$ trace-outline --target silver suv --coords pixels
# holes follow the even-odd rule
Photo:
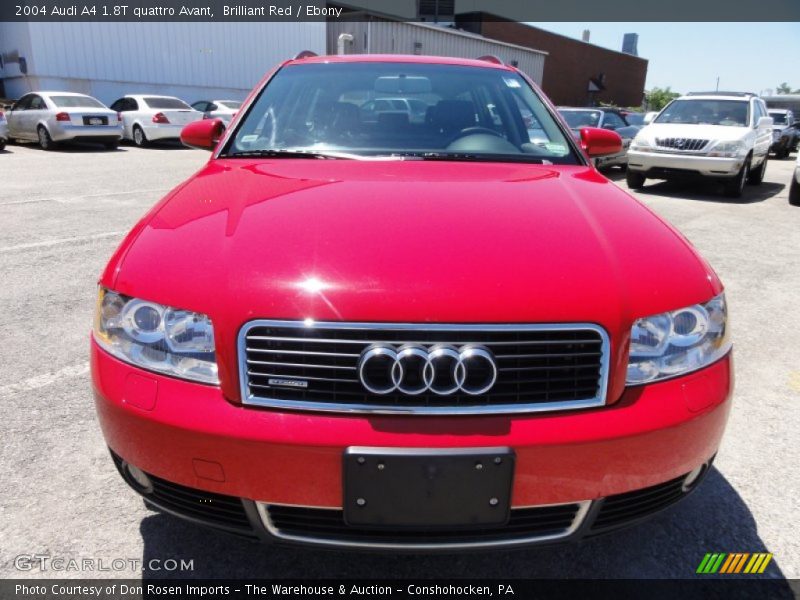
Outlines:
[[[766,169],[768,154],[772,141],[772,120],[762,99],[750,93],[724,92],[692,93],[674,100],[664,108],[652,122],[640,131],[631,144],[628,154],[627,184],[632,189],[642,188],[647,178],[666,179],[699,176],[722,181],[726,196],[741,197],[746,183],[760,185]]]

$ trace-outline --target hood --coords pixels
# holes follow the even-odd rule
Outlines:
[[[634,318],[708,300],[721,289],[715,275],[680,235],[634,199],[589,167],[450,162],[317,160],[300,159],[252,160],[215,159],[158,205],[128,237],[107,268],[102,283],[122,293],[211,315],[219,344],[235,348],[235,336],[243,322],[255,318],[447,323],[588,322],[603,324],[616,344],[628,343],[614,332],[628,331]]]
[[[734,141],[742,139],[748,132],[750,128],[738,126],[731,126],[694,124],[653,123],[640,131],[650,139],[670,137],[671,138],[702,139],[706,139],[716,141]]]

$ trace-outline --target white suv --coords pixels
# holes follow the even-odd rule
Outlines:
[[[668,179],[698,175],[723,181],[726,196],[740,197],[746,183],[759,184],[763,180],[770,146],[772,142],[772,120],[769,116],[764,101],[753,94],[729,92],[692,93],[674,100],[663,109],[651,123],[640,131],[629,148],[628,159],[627,184],[632,189],[642,188],[647,178]]]

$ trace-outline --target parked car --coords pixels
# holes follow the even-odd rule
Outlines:
[[[122,134],[122,128],[117,114],[93,97],[76,93],[39,91],[23,95],[6,114],[9,139],[37,141],[43,150],[53,150],[60,142],[89,142],[102,144],[109,149],[116,149]]]
[[[789,198],[789,204],[796,206],[800,206],[800,156],[798,156],[792,181],[790,185]]]
[[[192,104],[191,107],[199,112],[203,113],[203,118],[221,118],[225,123],[229,123],[235,115],[241,106],[242,102],[231,100],[202,100]]]
[[[7,122],[4,111],[0,109],[0,151],[4,150],[9,138]]]
[[[203,115],[191,107],[182,100],[176,97],[145,94],[138,95],[127,95],[117,100],[111,105],[111,109],[117,111],[121,116],[123,127],[123,139],[133,141],[135,145],[142,147],[154,141],[173,140],[179,139],[181,130],[183,126],[195,120],[202,119]]]
[[[619,110],[601,107],[597,108],[577,108],[559,107],[558,111],[564,118],[576,137],[580,136],[580,129],[584,127],[597,127],[617,132],[622,139],[623,144],[622,151],[616,155],[600,157],[595,160],[597,168],[604,168],[614,166],[620,166],[625,167],[627,163],[627,153],[629,145],[638,132],[640,128],[629,124]]]
[[[256,538],[329,547],[450,551],[573,541],[642,520],[689,494],[710,470],[731,408],[732,362],[723,285],[705,261],[670,225],[595,171],[590,157],[620,152],[621,138],[613,131],[586,127],[576,141],[536,86],[515,67],[478,60],[415,56],[310,56],[285,62],[256,88],[252,105],[226,131],[218,118],[191,123],[182,130],[184,144],[212,151],[208,163],[145,216],[123,242],[102,273],[90,354],[96,406],[103,433],[122,478],[149,504],[192,521]],[[360,103],[347,101],[388,86],[386,80],[412,87],[430,101],[425,121],[386,126],[360,120]],[[536,117],[549,142],[531,143],[520,105]]]
[[[795,115],[791,110],[783,109],[769,109],[768,114],[773,120],[773,132],[772,143],[770,151],[775,153],[777,159],[782,159],[787,158],[792,151],[796,151],[800,140],[800,124],[795,119]]]
[[[652,123],[640,131],[631,145],[628,155],[627,185],[632,189],[642,188],[647,178],[667,179],[699,176],[722,181],[726,196],[740,197],[746,183],[757,185],[762,182],[767,165],[768,153],[772,140],[772,119],[768,116],[765,102],[754,94],[730,92],[687,94],[674,100],[663,109]]]

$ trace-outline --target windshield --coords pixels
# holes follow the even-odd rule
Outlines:
[[[145,97],[144,100],[149,107],[155,109],[177,109],[190,110],[190,107],[183,101],[177,98],[149,97]]]
[[[786,113],[773,112],[769,112],[769,116],[773,118],[773,125],[784,125],[788,124],[788,119]]]
[[[106,108],[100,101],[88,96],[50,96],[50,100],[58,107],[63,108],[75,108],[79,107],[102,108]]]
[[[579,160],[547,108],[522,77],[512,71],[451,65],[400,63],[335,63],[292,65],[281,69],[266,87],[238,127],[221,156],[262,153],[273,150],[345,155],[349,158],[388,157],[404,158],[513,161],[579,164]]]
[[[749,120],[749,105],[748,101],[704,99],[680,99],[674,101],[665,108],[655,120],[655,123],[698,124],[746,127]]]
[[[240,108],[241,104],[241,102],[231,101],[220,101],[216,103],[224,107],[235,110]]]
[[[570,128],[575,129],[586,127],[597,127],[603,114],[599,111],[593,110],[562,110],[559,111],[566,121]]]
[[[628,123],[630,125],[636,126],[640,126],[644,125],[644,115],[641,113],[629,113],[625,115],[625,119]]]

